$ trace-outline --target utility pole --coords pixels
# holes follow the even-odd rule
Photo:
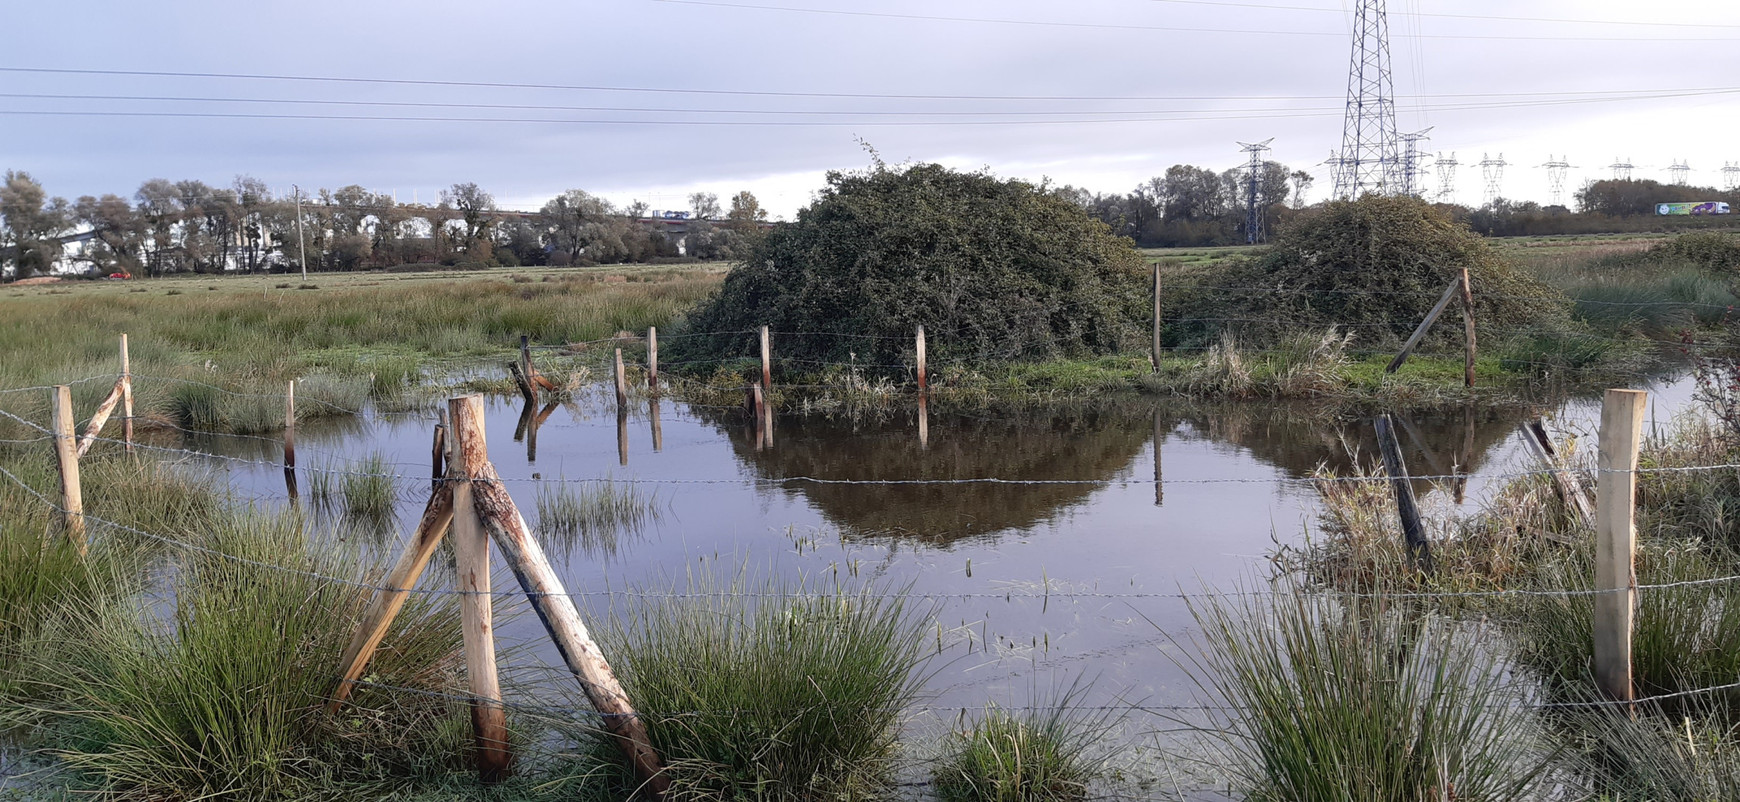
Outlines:
[[[1453,194],[1456,170],[1460,163],[1457,159],[1453,151],[1447,159],[1440,151],[1435,160],[1435,164],[1439,186],[1437,194],[1437,198],[1440,203],[1450,202]]]
[[[1397,194],[1403,182],[1387,33],[1387,14],[1384,0],[1359,0],[1354,19],[1354,36],[1350,61],[1343,141],[1334,192],[1338,199],[1355,200],[1364,193]]]
[[[1549,160],[1539,166],[1546,169],[1550,187],[1551,203],[1556,206],[1563,206],[1563,195],[1564,183],[1569,169],[1575,167],[1569,164],[1566,158],[1555,158],[1549,154]]]
[[[1263,164],[1262,154],[1270,149],[1268,144],[1274,140],[1270,139],[1255,144],[1239,142],[1241,149],[1250,155],[1246,171],[1246,194],[1247,216],[1246,226],[1247,244],[1255,244],[1263,240],[1263,210],[1259,204],[1259,194]]]
[[[1402,135],[1401,138],[1404,144],[1401,195],[1416,197],[1424,195],[1419,176],[1418,162],[1420,157],[1418,147],[1420,141],[1429,139],[1428,134],[1432,127],[1420,131]]]
[[[1501,152],[1496,159],[1483,153],[1483,159],[1480,163],[1485,181],[1486,187],[1483,205],[1490,206],[1502,197],[1501,188],[1504,168],[1508,165]]]
[[[293,188],[296,210],[296,219],[299,247],[299,260],[302,279],[307,280],[306,267],[305,242],[299,186],[293,184]]]

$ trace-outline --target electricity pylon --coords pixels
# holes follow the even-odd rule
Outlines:
[[[1423,196],[1423,183],[1420,179],[1419,158],[1418,142],[1429,139],[1428,134],[1432,126],[1420,131],[1402,135],[1401,138],[1404,144],[1401,194],[1407,196]]]
[[[1335,181],[1335,195],[1341,199],[1356,199],[1364,193],[1394,194],[1401,190],[1403,182],[1387,33],[1387,15],[1384,0],[1359,0],[1354,19],[1354,34],[1350,61],[1343,139]]]
[[[1440,203],[1450,202],[1454,189],[1456,170],[1460,163],[1456,158],[1453,151],[1447,159],[1440,151],[1435,161],[1435,165],[1439,184],[1437,198]]]
[[[1689,174],[1692,170],[1688,163],[1680,160],[1675,160],[1671,166],[1667,169],[1672,176],[1672,183],[1676,185],[1685,186],[1688,182],[1688,178]]]
[[[1616,181],[1631,181],[1634,165],[1627,160],[1620,160],[1616,157],[1615,162],[1608,167],[1612,170],[1612,179]]]
[[[1248,244],[1254,244],[1263,240],[1263,211],[1259,205],[1260,184],[1263,167],[1262,154],[1270,149],[1268,144],[1274,140],[1270,139],[1255,144],[1239,142],[1241,149],[1250,155],[1246,171],[1246,198],[1247,212],[1246,231]]]
[[[1502,196],[1501,189],[1504,168],[1509,165],[1504,159],[1502,152],[1496,159],[1484,154],[1480,164],[1485,182],[1485,193],[1482,205],[1491,205]]]
[[[1539,166],[1547,170],[1552,205],[1563,206],[1563,196],[1564,184],[1569,169],[1573,168],[1565,158],[1555,158],[1549,155],[1549,160]]]

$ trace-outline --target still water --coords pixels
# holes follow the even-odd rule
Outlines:
[[[1312,525],[1317,496],[1303,479],[1320,464],[1345,472],[1378,453],[1370,420],[1311,404],[1186,405],[1136,396],[1082,407],[1009,414],[929,414],[921,445],[916,410],[869,418],[780,416],[770,445],[762,442],[741,410],[693,407],[666,399],[658,406],[658,438],[645,400],[619,425],[612,398],[599,393],[528,416],[516,397],[487,400],[489,455],[535,531],[539,481],[632,480],[656,501],[657,517],[612,539],[544,540],[570,593],[678,586],[689,571],[833,580],[837,576],[910,593],[934,614],[939,652],[929,667],[925,707],[937,722],[988,702],[1017,707],[1044,700],[1077,677],[1092,681],[1094,703],[1124,700],[1155,707],[1192,704],[1193,688],[1179,664],[1193,636],[1193,620],[1179,594],[1260,584],[1271,571],[1268,556],[1278,545],[1298,543]],[[1396,411],[1400,441],[1412,474],[1465,475],[1464,481],[1416,482],[1427,516],[1474,510],[1505,473],[1534,468],[1516,433],[1518,423],[1539,410],[1473,408],[1426,413]],[[395,551],[427,499],[433,409],[299,429],[301,465],[346,467],[377,453],[400,478],[398,529],[380,544]],[[506,676],[534,676],[562,665],[534,616],[523,614],[498,624]],[[271,466],[220,462],[244,496],[283,500],[282,473]],[[274,463],[282,456],[271,440],[213,436],[186,443],[204,451]],[[1600,400],[1585,397],[1547,411],[1557,435],[1592,433]],[[1693,382],[1678,379],[1652,386],[1652,417],[1663,424],[1692,401]],[[582,614],[597,620],[633,596],[582,595]],[[1018,484],[946,481],[987,478],[1057,482]],[[517,588],[498,560],[496,589]],[[914,479],[943,480],[924,484],[850,484]]]

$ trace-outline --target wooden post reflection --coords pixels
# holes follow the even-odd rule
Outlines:
[[[649,414],[652,444],[652,448],[655,453],[662,451],[662,428],[660,414],[660,401],[656,394],[649,399]]]
[[[559,405],[556,401],[551,401],[546,404],[528,424],[526,436],[528,463],[535,463],[536,458],[538,430]]]
[[[919,443],[922,451],[928,448],[928,415],[926,395],[921,392],[918,398],[918,419],[917,423]]]
[[[774,425],[775,417],[772,403],[767,403],[765,397],[761,406],[761,441],[764,448],[771,450],[774,446]]]
[[[535,413],[535,402],[528,399],[523,403],[513,438],[514,442],[521,442],[525,440]]]
[[[1161,409],[1157,406],[1154,413],[1153,434],[1154,490],[1154,506],[1163,506],[1163,495],[1162,444],[1167,433],[1163,424],[1163,414]]]
[[[619,408],[616,415],[617,435],[617,441],[620,466],[628,466],[628,443],[627,414],[626,409]]]
[[[1474,410],[1472,405],[1465,405],[1463,409],[1463,421],[1464,437],[1461,452],[1456,459],[1458,476],[1453,485],[1454,502],[1459,505],[1464,503],[1470,468],[1474,456],[1475,442],[1475,427]]]

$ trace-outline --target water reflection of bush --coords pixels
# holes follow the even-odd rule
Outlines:
[[[1321,464],[1347,474],[1357,459],[1369,465],[1378,453],[1370,416],[1324,406],[1254,403],[1204,405],[1134,400],[982,416],[932,414],[927,448],[919,445],[914,414],[858,420],[848,416],[782,416],[776,423],[775,447],[760,450],[743,414],[697,408],[696,415],[721,429],[738,458],[764,478],[803,476],[832,480],[962,479],[991,477],[1022,480],[1069,479],[1095,483],[1050,485],[950,484],[922,485],[845,485],[792,481],[783,487],[813,504],[828,520],[853,536],[895,536],[935,544],[1041,525],[1082,503],[1105,484],[1126,477],[1147,480],[1153,467],[1133,464],[1149,443],[1189,424],[1182,435],[1231,444],[1296,478],[1304,478]],[[1396,414],[1406,460],[1415,476],[1478,470],[1491,450],[1506,439],[1527,413],[1522,409],[1472,409]],[[1426,492],[1432,483],[1419,480],[1415,491]],[[1188,485],[1174,485],[1173,493],[1189,493]]]

